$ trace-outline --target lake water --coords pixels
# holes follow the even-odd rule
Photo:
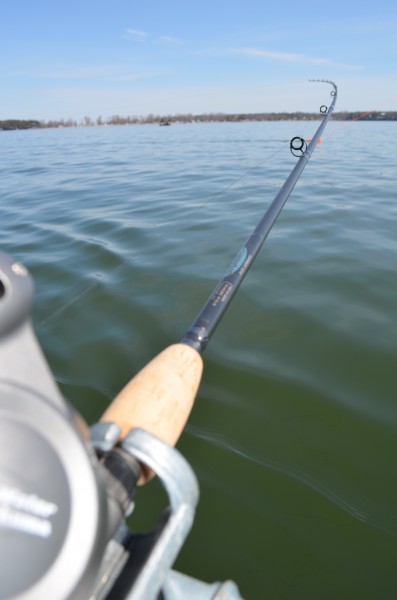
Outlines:
[[[196,471],[202,493],[193,529],[176,564],[177,569],[207,581],[234,579],[245,599],[387,599],[396,597],[397,531],[397,423],[396,378],[397,344],[397,193],[396,122],[331,122],[285,208],[204,355],[205,372],[195,407],[178,447]],[[289,140],[296,135],[312,136],[319,123],[307,122],[229,123],[17,131],[0,133],[1,247],[27,265],[36,283],[34,322],[37,335],[64,394],[92,424],[128,379],[162,349],[181,337],[283,183],[296,161],[289,152]],[[139,492],[132,527],[148,527],[164,503],[156,481]]]

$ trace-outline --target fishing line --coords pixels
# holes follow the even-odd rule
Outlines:
[[[235,187],[255,171],[265,164],[269,162],[285,149],[284,143],[288,143],[288,140],[282,140],[279,147],[275,150],[270,151],[266,156],[253,166],[248,168],[243,174],[232,181],[224,187],[209,195],[207,199],[190,210],[185,212],[184,216],[193,214],[209,205],[214,199],[221,196],[231,189]],[[93,290],[99,285],[100,281],[96,281],[91,283],[84,289],[62,305],[39,323],[39,327],[43,327],[62,314],[69,308],[83,297]],[[148,229],[154,229],[166,225],[175,223],[175,219],[161,221],[161,223],[156,223],[148,226]],[[300,140],[311,121],[307,121],[300,130]],[[122,264],[112,271],[113,276],[123,266]]]
[[[344,124],[336,130],[335,129],[328,131],[324,131],[324,135],[328,136],[332,136],[336,131],[339,135],[345,131],[345,134],[347,128],[354,122],[361,120],[370,115],[374,113],[379,112],[383,109],[379,106],[371,110],[364,112],[352,119],[343,121]],[[385,101],[386,105],[393,100],[397,99],[397,96],[391,96]],[[335,118],[334,121],[335,124]]]
[[[73,304],[93,289],[99,285],[99,281],[95,281],[90,284],[84,289],[70,300],[57,309],[51,314],[39,323],[39,327],[45,326],[52,320],[57,317],[70,307]]]
[[[191,211],[189,214],[194,214],[198,210],[208,206],[211,201],[215,198],[220,196],[230,189],[234,187],[247,177],[257,169],[267,162],[268,162],[285,149],[285,146],[281,143],[288,143],[288,140],[284,140],[280,143],[280,147],[253,166],[247,169],[242,175],[237,178],[220,190],[213,193],[204,201],[193,209]],[[301,134],[303,134],[304,130],[308,127],[309,123],[308,121],[301,130]],[[163,223],[159,225],[153,225],[153,227],[157,227],[163,225]]]
[[[268,458],[264,458],[253,453],[231,441],[226,436],[210,430],[199,428],[189,423],[185,426],[185,432],[194,438],[202,440],[222,450],[229,452],[266,470],[275,472],[295,481],[312,490],[327,499],[331,504],[335,505],[352,517],[367,525],[375,528],[393,536],[397,538],[397,525],[395,515],[387,512],[382,508],[382,520],[378,516],[380,512],[379,507],[369,500],[365,503],[350,496],[346,492],[342,495],[339,491],[335,491],[332,487],[307,472],[290,465]]]
[[[213,199],[218,197],[239,184],[244,179],[267,162],[269,162],[287,147],[282,144],[288,144],[289,140],[285,139],[285,140],[273,140],[281,144],[276,151],[272,151],[257,163],[246,170],[243,174],[232,181],[223,188],[214,192],[207,197],[207,199],[197,205],[184,213],[184,216],[193,214],[199,210],[208,206]],[[148,226],[148,229],[158,228],[175,222],[175,218],[168,221],[164,220],[159,223],[152,224]],[[310,121],[306,121],[302,128],[299,135],[303,135],[304,131],[308,128]],[[162,172],[162,174],[174,173],[175,169],[170,170],[168,171]],[[145,171],[140,170],[137,174],[143,173]],[[274,141],[272,140],[268,139],[265,141],[269,142]]]

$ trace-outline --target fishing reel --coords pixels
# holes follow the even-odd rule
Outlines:
[[[198,498],[198,484],[191,467],[177,451],[146,431],[134,429],[120,442],[120,428],[114,423],[98,423],[90,429],[61,395],[35,336],[30,318],[33,298],[33,283],[25,267],[4,253],[0,253],[0,600],[16,599],[21,600],[89,600],[152,599],[179,600],[193,596],[199,600],[232,599],[241,598],[234,583],[206,584],[172,571],[171,567],[191,527]],[[154,531],[138,535],[129,530],[124,519],[132,510],[137,482],[140,478],[142,465],[158,475],[168,495],[169,504]]]

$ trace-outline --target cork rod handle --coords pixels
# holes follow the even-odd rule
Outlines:
[[[121,438],[125,437],[131,428],[141,428],[155,435],[165,442],[174,446],[179,438],[183,430],[192,409],[203,371],[203,362],[199,353],[190,346],[180,343],[169,346],[151,361],[122,389],[102,416],[101,421],[106,422],[116,422],[121,428]],[[146,470],[141,479],[139,484],[145,483],[152,475]]]

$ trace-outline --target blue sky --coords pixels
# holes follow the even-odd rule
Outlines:
[[[334,79],[340,88],[336,110],[397,110],[397,1],[379,0],[375,3],[311,1],[203,0],[196,2],[176,0],[67,0],[10,0],[3,3],[0,42],[0,118],[80,119],[84,116],[132,115],[222,112],[314,111],[327,100],[328,88],[307,82],[312,78]]]

